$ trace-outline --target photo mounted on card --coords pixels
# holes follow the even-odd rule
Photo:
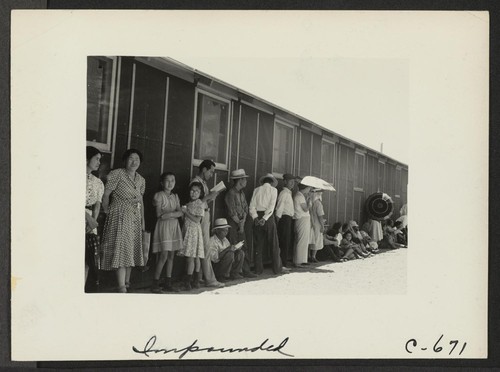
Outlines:
[[[488,13],[448,12],[110,11],[13,11],[12,16],[12,205],[12,359],[20,361],[97,360],[379,358],[487,358],[487,224],[488,60]],[[469,231],[476,231],[474,254],[470,253]],[[460,199],[461,213],[454,212]]]

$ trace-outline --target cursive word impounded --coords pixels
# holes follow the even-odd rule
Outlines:
[[[194,340],[190,345],[183,348],[174,348],[170,349],[166,348],[155,348],[155,344],[157,340],[156,335],[153,335],[146,343],[142,349],[138,349],[133,345],[132,350],[136,353],[145,355],[146,357],[150,357],[150,354],[169,354],[167,353],[179,354],[179,359],[182,359],[186,354],[190,353],[203,352],[236,353],[249,352],[253,353],[258,351],[273,352],[278,352],[278,353],[288,357],[294,357],[293,355],[285,353],[283,350],[289,339],[287,336],[278,346],[272,344],[268,344],[269,339],[266,339],[257,346],[251,347],[243,347],[239,348],[231,347],[228,348],[224,347],[201,347],[197,345],[198,339]]]

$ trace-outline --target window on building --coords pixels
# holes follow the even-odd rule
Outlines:
[[[115,84],[116,66],[116,60],[112,58],[97,56],[87,57],[87,143],[103,150],[110,150],[112,121],[113,119],[113,105]]]
[[[385,163],[381,161],[379,161],[378,164],[378,192],[385,192]]]
[[[361,153],[356,152],[355,155],[355,164],[354,185],[354,189],[356,189],[362,191],[364,187],[364,181],[365,159],[365,155]]]
[[[294,131],[293,126],[277,122],[275,122],[273,148],[273,172],[278,174],[293,173],[293,153]]]
[[[210,159],[219,164],[226,165],[227,161],[228,135],[230,114],[229,116],[230,105],[229,101],[214,96],[206,93],[198,92],[196,119],[196,124],[195,147],[194,158],[199,160],[206,159]]]
[[[401,194],[402,176],[401,168],[400,167],[396,167],[395,180],[395,197],[400,197]]]
[[[322,141],[321,158],[321,178],[330,183],[334,184],[334,155],[335,145],[326,141]]]

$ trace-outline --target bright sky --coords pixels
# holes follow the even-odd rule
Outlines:
[[[266,100],[299,115],[335,132],[378,151],[383,141],[383,153],[407,165],[409,160],[408,122],[409,68],[408,60],[402,59],[308,58],[198,58],[192,61],[187,60],[179,61]]]

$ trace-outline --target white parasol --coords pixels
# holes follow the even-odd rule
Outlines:
[[[326,181],[320,178],[312,176],[305,176],[300,182],[301,184],[315,188],[324,190],[329,191],[336,191],[332,185]]]

